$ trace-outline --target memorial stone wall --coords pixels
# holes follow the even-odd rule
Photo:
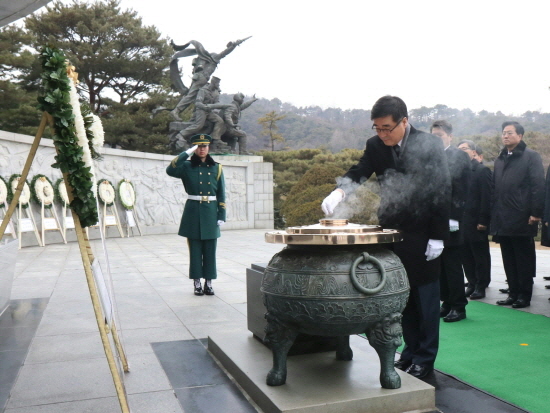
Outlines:
[[[108,179],[116,188],[121,179],[129,179],[134,185],[136,193],[136,216],[144,234],[177,233],[184,205],[187,197],[180,179],[169,177],[165,171],[166,167],[172,160],[174,156],[106,148],[102,148],[101,153],[103,159],[96,163],[96,179]],[[263,156],[213,155],[214,159],[223,165],[226,187],[227,223],[223,226],[223,230],[236,229],[272,229],[274,220],[273,205],[273,168],[271,163],[263,162]],[[13,173],[21,174],[30,150],[34,137],[4,131],[0,131],[0,175],[7,181]],[[55,149],[52,140],[42,139],[27,179],[29,183],[34,175],[41,174],[47,176],[53,183],[62,176],[60,170],[50,167],[55,161]],[[63,242],[58,232],[50,231],[46,235],[46,243]],[[117,208],[122,225],[125,229],[125,211],[117,198]],[[29,232],[23,235],[23,245],[37,245]],[[38,226],[40,226],[40,207],[32,202],[34,214]],[[108,227],[107,236],[120,236],[115,227]],[[91,228],[89,232],[92,239],[99,237],[99,230]],[[75,240],[74,230],[68,230],[68,240]],[[57,212],[61,215],[61,205],[56,205]]]

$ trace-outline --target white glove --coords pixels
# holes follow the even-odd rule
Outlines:
[[[455,232],[459,230],[459,222],[455,220],[451,219],[450,218],[449,223],[450,232]]]
[[[444,245],[443,240],[439,240],[429,239],[427,246],[427,249],[425,253],[426,257],[427,257],[426,260],[429,261],[433,260],[440,256],[443,251],[444,247]]]
[[[222,226],[225,224],[225,221],[221,220],[218,220],[217,223],[217,225],[221,227]]]
[[[194,152],[195,152],[198,147],[198,145],[196,145],[192,147],[185,151],[190,157]]]
[[[332,215],[337,205],[343,200],[345,195],[342,189],[337,189],[333,191],[323,200],[322,207],[323,212],[328,216]]]

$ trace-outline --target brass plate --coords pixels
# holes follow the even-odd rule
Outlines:
[[[279,231],[267,232],[265,235],[265,241],[269,243],[275,243],[295,245],[345,245],[372,244],[401,242],[402,236],[398,230],[386,229],[380,230],[376,232],[357,233],[335,232],[334,228],[331,233],[325,234],[317,234],[289,233],[285,231]]]
[[[356,234],[378,232],[382,231],[382,227],[377,225],[365,225],[349,223],[343,225],[334,225],[336,226],[329,225],[317,224],[306,226],[290,227],[285,229],[288,234],[322,234],[345,233]]]

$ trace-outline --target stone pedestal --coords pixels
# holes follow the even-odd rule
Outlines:
[[[393,390],[381,388],[379,380],[380,367],[378,356],[365,339],[355,336],[351,337],[350,343],[354,353],[354,359],[350,361],[336,361],[334,351],[300,355],[288,358],[288,372],[286,385],[271,387],[265,383],[267,372],[272,368],[272,352],[246,331],[239,332],[212,334],[208,339],[208,349],[261,409],[266,413],[388,413],[437,412],[435,405],[435,388],[399,370],[402,382],[402,388]]]
[[[263,343],[264,333],[264,329],[267,323],[264,317],[266,309],[263,303],[262,294],[260,290],[264,271],[267,264],[251,264],[251,268],[247,269],[246,277],[247,289],[247,326],[249,331],[253,333],[254,337]],[[336,337],[330,337],[316,336],[304,334],[299,334],[289,352],[289,356],[317,352],[332,351],[336,351]]]

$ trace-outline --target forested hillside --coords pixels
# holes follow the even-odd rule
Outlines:
[[[373,135],[371,129],[370,110],[344,110],[336,108],[304,107],[299,108],[278,99],[260,99],[242,113],[241,126],[249,134],[249,148],[253,150],[262,150],[267,148],[268,144],[267,138],[260,135],[261,127],[257,122],[258,118],[271,111],[288,115],[278,123],[279,131],[287,141],[277,145],[278,149],[325,148],[335,153],[344,148],[363,149],[367,138]],[[550,113],[527,112],[520,116],[507,116],[500,112],[483,111],[476,113],[469,109],[457,110],[441,104],[433,107],[423,107],[409,110],[410,121],[416,128],[427,131],[434,120],[445,119],[451,122],[454,129],[455,143],[464,138],[471,139],[481,144],[486,151],[489,159],[496,154],[500,146],[500,126],[506,120],[515,120],[524,125],[526,132],[525,140],[534,149],[541,152],[547,165],[550,160]],[[230,100],[230,95],[225,95],[222,99],[226,102]]]

